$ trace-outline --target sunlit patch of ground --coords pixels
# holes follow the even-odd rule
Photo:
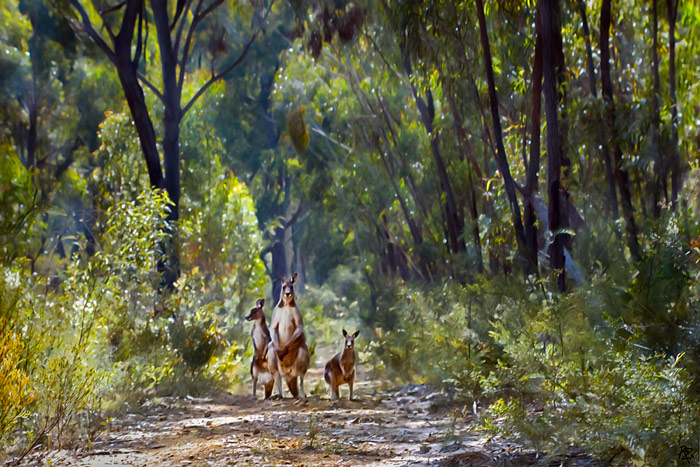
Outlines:
[[[145,403],[137,413],[129,413],[112,421],[106,430],[98,436],[90,450],[64,451],[47,455],[36,453],[27,465],[44,465],[82,467],[105,466],[256,466],[423,466],[432,465],[455,466],[496,466],[537,465],[539,460],[515,444],[491,439],[471,426],[471,412],[445,394],[425,386],[408,386],[389,392],[379,391],[360,374],[361,380],[356,386],[356,401],[347,401],[347,386],[341,387],[342,400],[330,401],[326,396],[310,395],[306,400],[280,399],[254,401],[250,395],[223,393],[207,398],[159,398]],[[307,374],[307,393],[320,380],[322,364]],[[566,465],[593,465],[586,457],[568,458]]]

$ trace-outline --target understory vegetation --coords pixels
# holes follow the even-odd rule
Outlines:
[[[81,446],[88,449],[112,417],[137,410],[150,398],[239,389],[249,383],[250,325],[244,318],[260,297],[269,322],[283,279],[298,271],[298,298],[314,366],[319,349],[336,352],[342,329],[358,330],[358,363],[378,386],[429,383],[452,393],[484,435],[516,441],[550,461],[576,450],[610,465],[682,465],[681,448],[700,450],[700,77],[700,11],[692,2],[584,0],[383,2],[334,0],[274,2],[25,0],[3,2],[0,32],[0,457],[19,462],[30,453]],[[308,382],[311,394],[323,394],[323,383]]]

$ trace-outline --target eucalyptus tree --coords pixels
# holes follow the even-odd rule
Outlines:
[[[155,0],[148,5],[144,0],[131,0],[94,3],[77,0],[62,0],[62,11],[74,28],[86,34],[99,48],[109,60],[116,70],[138,134],[152,188],[167,190],[171,203],[167,218],[171,223],[179,220],[180,182],[180,124],[194,104],[213,84],[227,76],[242,64],[255,41],[263,32],[274,3],[255,2],[251,7],[244,5],[231,6],[222,0],[186,0],[175,3],[167,0]],[[173,244],[169,244],[164,275],[165,285],[172,286],[179,273],[178,255]],[[161,116],[163,172],[154,122],[154,116]],[[144,86],[158,99],[158,106],[150,106],[144,92]]]

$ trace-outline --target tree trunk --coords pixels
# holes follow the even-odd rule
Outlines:
[[[617,205],[618,204],[615,184],[615,180],[607,144],[596,137],[596,146],[602,146],[602,150],[601,154],[608,191],[607,208],[612,218],[617,219],[619,216]],[[589,28],[588,24],[585,0],[578,0],[577,3],[582,22],[582,26],[586,51],[586,67],[589,80],[589,84],[591,95],[597,99],[597,90],[594,63],[593,62]]]
[[[660,115],[659,102],[660,82],[659,67],[658,44],[658,23],[657,0],[652,0],[652,50],[652,69],[653,79],[652,102],[652,141],[653,149],[656,155],[654,163],[653,197],[652,212],[655,218],[659,218],[661,214],[660,203],[666,176],[666,172],[662,150],[660,142]]]
[[[562,175],[564,182],[568,180],[571,174],[571,162],[568,156],[566,149],[568,138],[568,111],[566,105],[566,94],[567,90],[566,73],[566,67],[563,48],[563,41],[561,31],[561,13],[559,0],[552,3],[554,19],[553,28],[553,45],[555,57],[555,69],[557,88],[558,104],[559,140]],[[562,199],[567,200],[569,196],[565,183],[560,185]],[[570,243],[570,236],[565,238],[567,245]],[[565,215],[567,209],[564,209],[560,212]]]
[[[469,190],[468,196],[469,210],[473,227],[472,228],[472,235],[475,248],[475,252],[477,264],[477,270],[480,274],[484,272],[483,257],[478,221],[478,213],[476,201],[476,194],[473,170],[469,170],[468,174]],[[473,156],[472,149],[469,145],[467,137],[464,128],[462,118],[450,89],[449,88],[447,97],[453,117],[454,124],[457,135],[460,150],[463,152],[463,159],[469,159],[472,163],[472,167],[478,170],[478,166]]]
[[[536,221],[533,196],[538,191],[538,175],[540,167],[540,141],[541,119],[541,102],[543,73],[542,52],[542,43],[540,19],[540,12],[538,7],[536,14],[536,37],[533,70],[531,79],[533,92],[532,101],[530,155],[526,171],[524,210],[523,214],[524,220],[525,241],[528,254],[529,274],[538,274],[538,250]]]
[[[432,93],[428,90],[427,97],[428,101],[427,103],[419,96],[416,87],[411,83],[411,88],[413,96],[421,116],[421,120],[430,140],[431,151],[434,159],[442,191],[445,195],[445,204],[447,239],[451,250],[454,253],[464,252],[466,248],[463,236],[464,230],[464,221],[457,207],[454,195],[447,171],[445,163],[440,150],[439,139],[439,133],[434,129],[433,124],[435,114]],[[410,80],[412,73],[411,65],[407,57],[404,61],[405,70]]]
[[[275,239],[271,249],[272,259],[272,295],[273,303],[276,304],[280,297],[281,285],[281,279],[287,276],[286,250],[283,242],[284,236],[284,229],[278,227],[275,231]]]
[[[559,99],[557,88],[556,56],[557,52],[556,27],[556,9],[558,0],[541,0],[541,25],[543,48],[543,57],[544,91],[546,110],[547,135],[548,175],[548,215],[550,231],[554,236],[550,252],[550,258],[551,268],[557,272],[559,290],[562,292],[566,290],[564,250],[565,238],[559,231],[566,226],[565,206],[561,183],[562,149],[557,111]]]
[[[617,140],[617,133],[615,125],[615,106],[613,96],[613,87],[610,75],[610,54],[609,43],[611,12],[611,0],[603,0],[601,9],[600,32],[601,78],[602,92],[605,103],[605,123],[610,130],[615,160],[614,172],[620,194],[622,209],[626,224],[628,245],[632,257],[636,262],[641,259],[639,246],[637,238],[637,231],[629,186],[629,176],[623,166],[622,153]]]
[[[496,157],[499,170],[503,176],[505,188],[512,215],[518,249],[524,271],[526,269],[526,260],[527,256],[525,244],[525,238],[521,216],[515,188],[515,184],[511,174],[503,143],[498,107],[490,48],[483,7],[483,0],[476,0],[478,21],[479,21],[481,41],[487,78],[488,85],[492,119],[494,128],[494,136],[497,147]]]
[[[592,48],[590,39],[590,35],[587,16],[585,0],[577,0],[577,5],[579,8],[579,12],[581,16],[585,47],[586,49],[586,68],[589,80],[590,91],[593,97],[597,98],[596,80],[592,54]]]
[[[407,224],[413,240],[415,252],[418,257],[418,262],[419,272],[427,282],[429,279],[428,266],[428,262],[421,253],[423,242],[422,234],[410,213],[410,212],[395,180],[384,153],[378,136],[374,134],[370,137],[379,155],[388,177],[394,190],[396,196],[399,201],[402,213]],[[390,143],[386,142],[388,148]]]
[[[667,0],[667,12],[669,24],[669,86],[671,101],[671,131],[672,135],[671,146],[671,194],[672,208],[675,210],[677,206],[678,195],[680,191],[682,182],[681,175],[682,170],[678,150],[678,121],[675,67],[675,43],[676,45],[675,32],[678,5],[680,0]]]
[[[32,79],[29,103],[29,123],[27,147],[27,161],[26,166],[31,169],[37,167],[37,159],[36,155],[38,146],[38,101],[39,103],[37,80],[38,69],[37,56],[39,52],[37,42],[38,40],[36,30],[32,35],[30,41],[30,56],[32,72]],[[33,28],[37,27],[34,13],[31,18]]]

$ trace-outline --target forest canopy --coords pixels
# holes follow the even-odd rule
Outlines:
[[[360,360],[375,380],[389,384],[428,383],[451,391],[470,405],[483,406],[476,428],[514,440],[549,457],[565,454],[573,445],[598,460],[651,466],[678,463],[678,445],[697,445],[700,429],[700,10],[692,1],[533,0],[523,1],[219,0],[19,0],[0,3],[0,399],[0,455],[20,460],[32,452],[86,443],[109,414],[130,410],[157,395],[199,394],[207,388],[234,388],[247,378],[247,362],[253,354],[244,317],[259,297],[275,304],[283,279],[298,271],[301,307],[312,349],[333,346],[341,325],[362,329]]]

